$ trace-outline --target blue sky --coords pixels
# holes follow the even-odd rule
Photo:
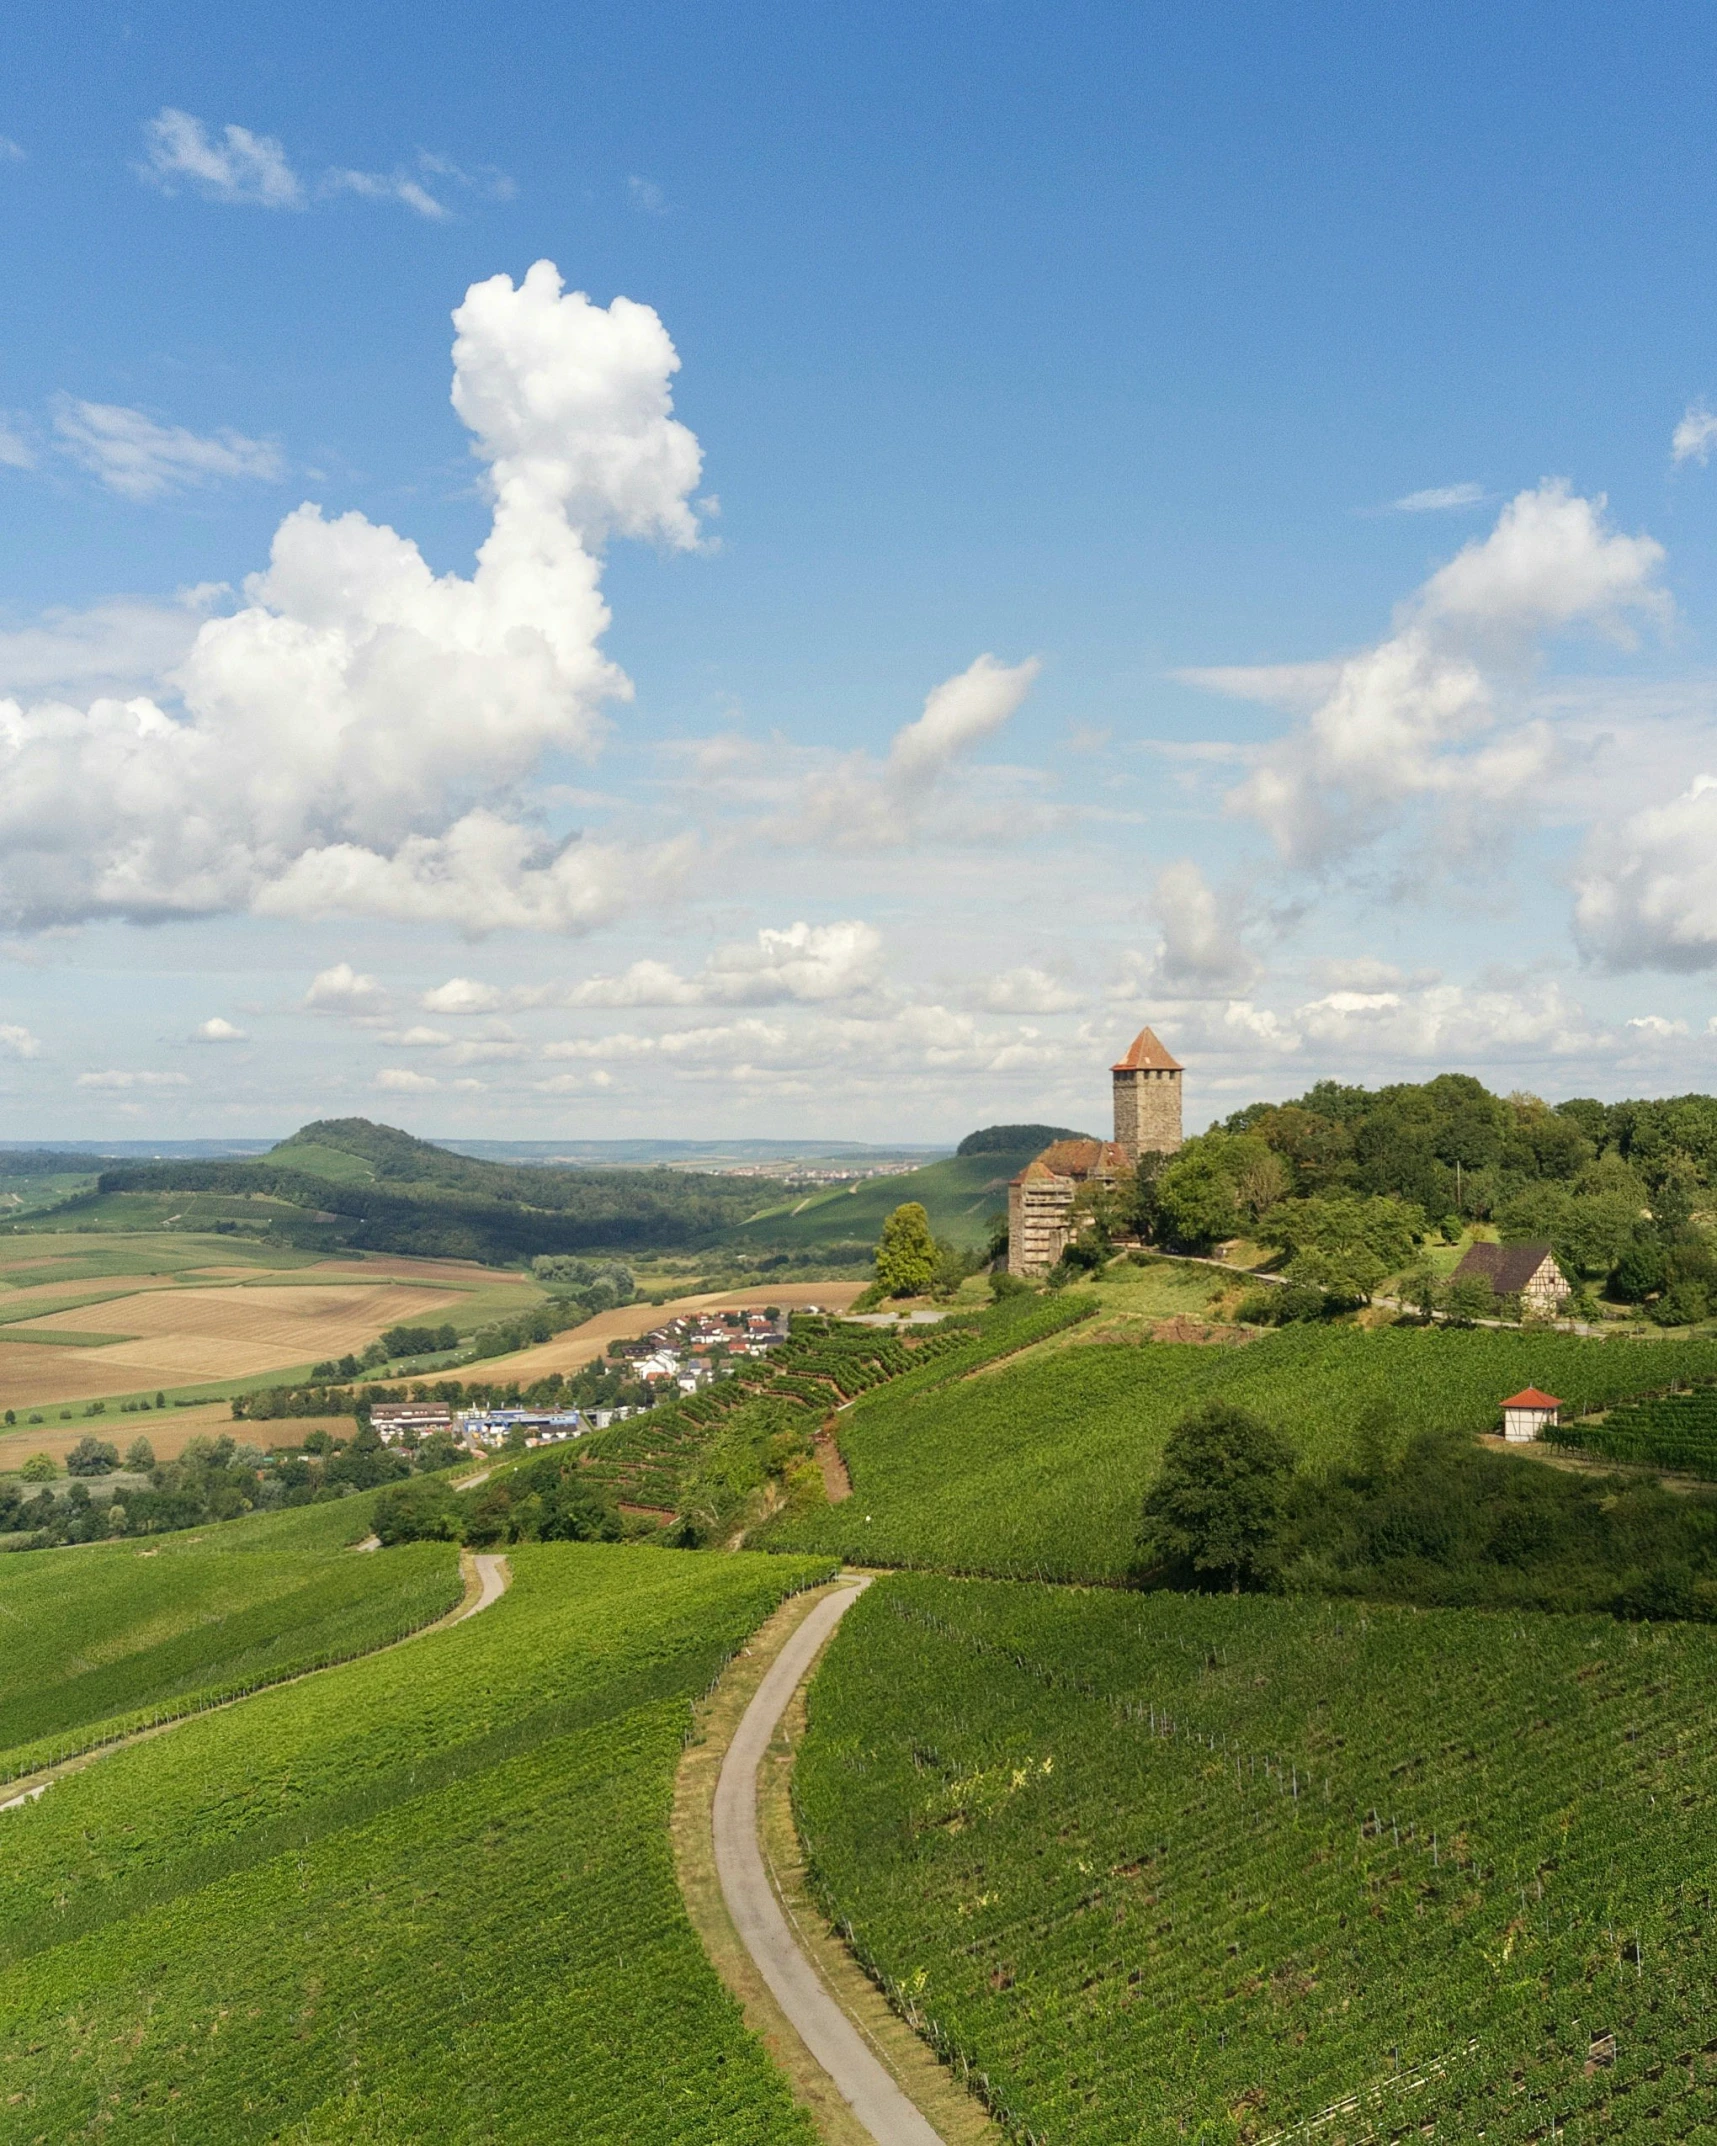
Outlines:
[[[1100,1120],[1106,1062],[1146,1018],[1185,1058],[1196,1119],[1327,1076],[1379,1080],[1457,1067],[1553,1096],[1712,1087],[1717,946],[1717,610],[1717,353],[1711,328],[1714,21],[1695,9],[687,8],[441,7],[412,22],[363,4],[298,10],[86,7],[13,25],[0,113],[0,229],[10,270],[0,382],[0,1138],[284,1131],[307,1116],[364,1112],[434,1133],[944,1137],[1002,1116]]]

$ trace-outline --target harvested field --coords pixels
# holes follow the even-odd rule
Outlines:
[[[638,1338],[673,1317],[710,1309],[761,1309],[771,1304],[787,1309],[816,1305],[829,1310],[844,1311],[867,1285],[860,1281],[764,1286],[671,1299],[662,1305],[636,1303],[601,1314],[543,1344],[474,1366],[471,1375],[526,1383],[556,1370],[566,1375],[602,1356],[610,1340]]]
[[[444,1287],[433,1291],[368,1280],[361,1282],[197,1289],[180,1286],[139,1292],[104,1314],[103,1326],[121,1327],[132,1338],[99,1348],[33,1347],[21,1338],[0,1349],[0,1406],[20,1407],[246,1376],[358,1351],[389,1325],[460,1305],[465,1292]],[[87,1311],[65,1311],[7,1331],[11,1333],[85,1331],[93,1324]]]
[[[60,1463],[81,1437],[91,1435],[115,1444],[122,1453],[135,1437],[147,1437],[160,1461],[175,1459],[192,1437],[228,1434],[262,1447],[304,1435],[309,1426],[298,1419],[275,1424],[235,1425],[226,1401],[134,1414],[111,1412],[89,1419],[79,1410],[68,1423],[59,1421],[58,1409],[43,1411],[45,1422],[0,1431],[0,1474],[15,1472],[30,1455],[44,1451]],[[337,1436],[351,1436],[351,1419],[327,1420]]]

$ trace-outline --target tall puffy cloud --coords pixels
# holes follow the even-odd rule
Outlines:
[[[1603,498],[1584,499],[1554,480],[1522,493],[1505,507],[1490,535],[1463,548],[1401,609],[1390,637],[1343,662],[1330,689],[1306,721],[1264,755],[1249,777],[1229,795],[1229,807],[1264,826],[1285,862],[1302,867],[1322,866],[1376,838],[1416,802],[1431,801],[1454,817],[1481,815],[1516,800],[1547,763],[1551,741],[1541,725],[1505,726],[1492,676],[1495,666],[1518,666],[1541,637],[1581,624],[1626,639],[1636,618],[1665,618],[1669,603],[1654,581],[1664,553],[1652,538],[1620,535],[1606,526]]]
[[[173,676],[179,707],[151,694],[77,705],[0,700],[0,917],[27,927],[107,915],[146,918],[248,908],[298,916],[332,911],[577,933],[673,882],[685,852],[666,844],[637,861],[591,844],[546,842],[510,814],[519,787],[549,750],[589,755],[605,734],[604,704],[628,697],[629,681],[602,653],[601,545],[614,534],[691,547],[698,531],[688,498],[701,472],[697,441],[670,413],[677,353],[654,311],[623,298],[600,308],[539,261],[516,288],[504,274],[473,286],[455,313],[453,401],[487,470],[494,517],[470,578],[434,574],[412,540],[353,511],[332,518],[306,503],[279,525],[267,569],[246,581],[242,609],[205,622]]]
[[[1576,934],[1587,955],[1610,970],[1654,969],[1695,973],[1717,965],[1717,775],[1702,773],[1676,798],[1632,813],[1613,826],[1599,826],[1589,838],[1576,874]]]

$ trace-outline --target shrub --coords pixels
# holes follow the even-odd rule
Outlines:
[[[47,1453],[38,1453],[29,1457],[24,1463],[20,1471],[22,1479],[27,1482],[40,1483],[50,1482],[56,1479],[58,1470],[52,1458]]]
[[[119,1465],[118,1448],[111,1443],[86,1435],[79,1440],[66,1457],[67,1474],[77,1477],[106,1475]]]

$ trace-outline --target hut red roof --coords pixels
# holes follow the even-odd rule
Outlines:
[[[1513,1408],[1536,1409],[1548,1408],[1557,1409],[1562,1405],[1559,1399],[1530,1387],[1503,1401],[1501,1405],[1504,1409]]]

